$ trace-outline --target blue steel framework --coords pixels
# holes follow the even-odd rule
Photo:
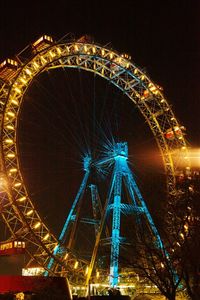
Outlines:
[[[99,226],[99,217],[101,217],[102,213],[102,206],[99,195],[97,187],[95,184],[90,184],[89,187],[91,191],[92,203],[93,215],[94,219],[95,235],[96,236],[98,232]]]
[[[79,215],[76,209],[77,209],[78,206],[78,212],[80,209],[80,203],[84,193],[87,183],[90,172],[91,158],[88,154],[84,157],[84,161],[83,165],[85,173],[81,184],[77,194],[72,205],[71,209],[65,222],[59,237],[58,239],[58,243],[54,249],[54,253],[53,251],[54,256],[58,253],[62,251],[61,249],[63,244],[65,243],[66,237],[67,232],[69,229],[70,222],[74,222],[73,230],[72,230],[70,238],[68,245],[68,249],[70,249],[73,240],[77,222],[78,216]],[[51,257],[50,261],[49,261],[47,269],[49,269],[45,271],[45,276],[48,276],[49,272],[53,267],[53,265],[55,261],[54,257],[52,257]]]
[[[157,246],[161,251],[164,250],[163,244],[155,225],[133,176],[128,164],[128,146],[126,142],[122,143],[116,143],[110,151],[106,153],[106,157],[100,160],[95,164],[97,168],[102,168],[106,167],[110,168],[114,164],[113,172],[107,199],[103,212],[96,184],[90,184],[89,187],[91,192],[93,215],[93,219],[85,218],[81,218],[80,222],[88,223],[94,225],[96,241],[87,278],[87,282],[89,281],[95,262],[99,244],[102,235],[102,231],[106,224],[106,221],[112,210],[112,222],[111,237],[109,237],[108,230],[106,227],[107,238],[110,242],[111,247],[110,262],[110,286],[115,288],[118,284],[119,274],[119,264],[120,244],[124,241],[120,234],[121,213],[129,214],[133,214],[136,218],[140,218],[140,214],[144,214],[151,230],[152,235],[155,237]],[[61,252],[63,244],[66,248],[65,249],[71,250],[74,240],[77,227],[77,223],[80,216],[82,201],[88,182],[92,161],[90,156],[85,156],[84,161],[84,169],[85,173],[82,182],[78,191],[59,237],[59,242],[54,251],[54,256]],[[123,180],[130,195],[131,204],[122,203],[122,184]],[[55,261],[53,257],[49,261],[48,268],[45,272],[46,277],[50,270],[54,269],[54,265]],[[68,241],[66,245],[66,237],[69,236]],[[71,223],[73,223],[71,228]]]
[[[120,243],[123,242],[123,238],[120,235],[120,223],[121,213],[124,212],[127,214],[133,214],[137,219],[142,213],[146,218],[146,220],[149,225],[151,232],[151,234],[155,237],[156,245],[161,251],[165,251],[160,237],[155,225],[133,176],[132,172],[129,167],[128,162],[128,146],[126,142],[122,143],[116,143],[110,153],[109,152],[107,157],[99,161],[96,165],[99,167],[108,164],[109,168],[113,162],[114,166],[110,188],[107,199],[105,205],[101,223],[99,227],[99,231],[96,237],[96,241],[90,265],[87,279],[86,283],[88,283],[90,279],[94,265],[97,253],[102,231],[109,213],[112,211],[112,234],[110,238],[111,247],[110,264],[110,286],[115,288],[118,284],[119,274],[119,265]],[[131,200],[131,204],[122,203],[122,184],[123,178],[125,183],[126,187],[129,192]]]

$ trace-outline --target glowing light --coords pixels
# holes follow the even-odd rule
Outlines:
[[[22,271],[22,276],[38,276],[42,275],[43,272],[44,274],[44,268],[40,267],[34,267],[30,268],[23,268]]]
[[[106,55],[105,54],[105,50],[103,48],[101,51],[102,56]]]
[[[85,271],[85,275],[87,275],[89,270],[89,267],[87,266]]]
[[[10,125],[7,125],[6,128],[12,130],[14,130],[14,126]]]
[[[25,71],[28,75],[32,75],[32,71],[31,73],[30,69],[25,69]]]
[[[94,47],[92,47],[92,51],[94,55],[96,52],[96,48]]]
[[[53,249],[53,251],[56,251],[58,247],[58,244],[56,244],[56,245]]]
[[[37,70],[39,67],[39,66],[37,62],[33,62],[33,64]]]
[[[20,94],[21,92],[21,90],[17,87],[15,87],[15,91]]]
[[[96,278],[99,278],[100,274],[98,270],[96,273]]]
[[[184,239],[184,234],[182,233],[180,233],[181,238]]]
[[[164,265],[161,261],[161,264],[160,264],[163,269],[164,267]]]
[[[21,182],[17,182],[19,183],[15,183],[14,186],[14,187],[18,187],[21,186]]]
[[[8,111],[7,114],[9,116],[14,117],[15,115],[16,114],[10,111]]]
[[[8,153],[7,156],[9,158],[14,158],[15,156],[15,154],[13,153]]]
[[[42,42],[44,40],[44,36],[42,36],[32,44],[34,45],[32,46],[35,46]]]
[[[17,201],[22,202],[26,200],[26,197],[24,196],[18,199],[17,200]]]
[[[8,171],[11,173],[13,173],[17,172],[17,169],[16,168],[12,168]]]
[[[138,73],[138,69],[135,69],[134,72],[134,74],[137,74]]]
[[[77,269],[78,268],[78,264],[79,264],[77,260],[74,265],[74,269]]]
[[[12,98],[11,102],[16,105],[17,105],[18,107],[19,103],[17,100],[13,99]]]
[[[200,166],[200,150],[199,148],[185,149],[187,148],[184,146],[181,148],[183,150],[188,150],[186,151],[182,151],[184,152],[180,155],[182,155],[182,159],[187,161],[188,160],[190,165],[192,166],[188,166],[188,162],[187,165],[187,170],[190,170],[190,167],[197,168],[199,168]],[[184,147],[185,147],[184,149],[183,147]]]
[[[108,54],[110,55],[110,59],[114,58],[113,57],[113,53],[111,52]]]
[[[52,58],[56,56],[56,54],[54,52],[50,51],[50,53],[49,51],[50,55]]]
[[[47,60],[42,56],[40,57],[42,62],[45,63],[47,63]]]
[[[75,45],[74,47],[76,52],[77,51],[79,50],[78,45]]]
[[[37,229],[41,226],[41,222],[37,222],[34,226],[34,227],[32,228]]]
[[[20,78],[20,81],[25,84],[27,83],[27,80],[23,79],[25,78]]]
[[[6,65],[7,61],[5,59],[0,65],[0,67],[4,67],[2,66]]]
[[[32,208],[31,210],[30,210],[25,214],[28,216],[30,216],[33,212]]]
[[[13,140],[11,139],[7,139],[4,141],[8,144],[13,144]]]
[[[19,300],[24,300],[25,298],[25,296],[23,292],[20,292],[16,294],[16,298],[14,299]]]
[[[0,185],[1,191],[3,187],[4,189],[7,185],[7,182],[5,178],[3,177],[4,176],[0,177]]]
[[[64,261],[65,260],[68,258],[69,254],[70,253],[66,253],[64,257]]]
[[[60,54],[62,53],[62,52],[60,48],[58,47],[56,47],[56,49],[59,55]]]
[[[47,240],[49,238],[50,234],[48,233],[44,236],[43,240]]]

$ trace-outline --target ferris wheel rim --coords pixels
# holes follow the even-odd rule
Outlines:
[[[157,142],[159,148],[162,154],[164,166],[166,171],[168,189],[172,192],[175,190],[175,170],[171,150],[178,149],[185,152],[187,151],[186,141],[182,132],[179,137],[175,137],[175,141],[168,141],[166,138],[166,131],[159,118],[163,118],[168,128],[181,127],[176,119],[174,114],[168,102],[157,87],[144,72],[129,60],[123,57],[117,52],[99,45],[88,43],[83,43],[71,42],[69,43],[55,44],[43,50],[35,55],[26,63],[22,65],[17,75],[9,86],[9,90],[7,96],[6,101],[3,107],[2,138],[2,155],[1,160],[4,167],[4,171],[10,183],[11,198],[15,197],[14,201],[12,205],[22,214],[22,223],[25,222],[31,232],[49,254],[57,244],[57,240],[42,220],[35,208],[29,195],[21,171],[18,153],[17,135],[18,127],[18,118],[21,106],[23,105],[24,95],[29,88],[34,78],[43,72],[49,69],[63,67],[80,68],[87,71],[90,71],[108,80],[116,86],[135,103],[146,120]],[[151,106],[150,101],[156,101],[158,108]],[[28,204],[25,210],[23,210],[23,201],[27,201]],[[50,243],[47,245],[45,237],[49,234]],[[147,97],[143,96],[145,91],[147,91]],[[152,92],[152,87],[156,93]],[[123,64],[119,61],[123,61]]]

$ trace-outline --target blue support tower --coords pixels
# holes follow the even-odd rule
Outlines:
[[[113,210],[112,227],[111,248],[110,269],[110,285],[113,286],[117,286],[118,282],[118,275],[119,277],[118,270],[119,251],[120,247],[120,227],[121,205],[121,199],[122,177],[122,169],[121,167],[126,159],[126,158],[123,154],[122,156],[123,149],[120,148],[121,144],[116,144],[116,156],[114,157],[115,161],[114,176],[114,193]]]
[[[107,165],[109,169],[111,165],[114,162],[114,167],[111,181],[107,207],[104,208],[104,212],[105,216],[108,216],[108,212],[112,210],[112,234],[110,238],[111,249],[110,262],[110,286],[115,288],[118,284],[119,280],[119,265],[120,245],[124,239],[120,235],[120,225],[121,213],[129,214],[133,214],[139,223],[140,216],[142,213],[145,217],[151,231],[151,233],[155,238],[157,247],[162,251],[164,251],[164,247],[158,232],[148,209],[137,185],[135,181],[131,170],[128,164],[128,146],[126,142],[123,143],[116,143],[111,150],[107,153],[106,157],[100,160],[97,164],[97,168]],[[128,190],[130,199],[131,199],[131,204],[122,203],[122,182],[124,182],[127,190]],[[94,256],[93,259],[94,262]]]
[[[83,178],[82,182],[75,198],[70,211],[67,218],[65,222],[62,230],[58,239],[58,244],[55,248],[53,252],[53,255],[56,256],[61,250],[62,245],[65,243],[66,235],[67,232],[71,221],[77,218],[78,216],[77,212],[75,211],[81,200],[83,196],[87,183],[90,172],[91,158],[88,154],[84,157],[83,164],[85,174]],[[49,271],[50,269],[51,270],[53,266],[55,260],[54,257],[51,257],[47,267]],[[49,273],[50,272],[46,270],[44,274],[46,276],[48,276]],[[71,241],[73,239],[72,235],[71,237]]]
[[[166,254],[166,251],[153,220],[135,180],[132,172],[129,166],[128,159],[128,146],[126,142],[114,144],[112,148],[107,149],[106,156],[95,163],[91,161],[91,156],[85,156],[84,161],[84,169],[85,173],[81,184],[73,203],[62,230],[58,239],[58,244],[53,251],[53,255],[48,264],[47,269],[44,275],[48,276],[49,270],[53,270],[55,265],[55,256],[59,254],[62,250],[62,246],[65,245],[69,249],[73,248],[75,237],[75,233],[77,229],[77,224],[80,223],[90,224],[94,226],[96,239],[87,275],[86,284],[89,284],[96,258],[100,241],[103,242],[102,233],[105,229],[106,238],[103,240],[110,245],[110,264],[109,283],[110,287],[117,287],[119,284],[119,269],[120,247],[125,240],[125,238],[121,236],[121,215],[133,215],[136,221],[136,226],[140,226],[142,220],[146,222],[148,226],[146,228],[150,229],[151,237],[153,235],[156,247]],[[107,173],[113,165],[112,177],[111,177],[109,190],[103,208],[99,196],[97,186],[93,184],[88,184],[90,174],[91,164],[96,166],[97,170]],[[91,217],[84,217],[80,214],[82,202],[87,185],[89,186],[91,192],[93,216]],[[128,204],[122,196],[123,188],[125,186],[129,195],[128,200]],[[111,233],[109,233],[109,227],[106,223],[108,218],[111,214]],[[140,217],[144,215],[144,219]]]

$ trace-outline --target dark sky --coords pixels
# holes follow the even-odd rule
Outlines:
[[[1,13],[0,28],[0,60],[19,52],[28,44],[38,38],[41,34],[46,33],[51,35],[58,39],[70,32],[74,33],[77,37],[86,33],[91,34],[97,42],[104,44],[111,42],[114,49],[130,53],[136,64],[145,68],[152,79],[163,87],[166,96],[172,104],[178,118],[188,129],[188,140],[198,145],[200,141],[198,128],[199,100],[199,86],[200,44],[199,40],[200,26],[199,22],[200,6],[198,0],[138,1],[121,0],[119,5],[116,1],[58,1],[45,1],[13,2],[2,0],[0,8]]]
[[[57,41],[70,31],[77,37],[86,34],[90,34],[96,42],[105,45],[110,42],[112,47],[120,52],[126,52],[130,54],[133,61],[147,72],[152,80],[164,88],[164,94],[171,104],[178,119],[187,129],[187,138],[190,144],[199,147],[200,143],[199,122],[200,100],[199,92],[200,68],[200,26],[199,22],[200,9],[199,0],[190,0],[146,1],[124,0],[119,4],[115,1],[58,1],[24,1],[13,2],[2,0],[0,6],[1,15],[0,24],[0,62],[8,57],[12,57],[43,34],[52,35]],[[37,184],[46,174],[45,172],[34,180]],[[52,203],[50,207],[54,210],[56,204]],[[42,195],[47,191],[43,188]],[[59,204],[61,211],[63,205]],[[72,179],[76,175],[72,173]],[[25,163],[24,169],[28,168]],[[38,188],[38,193],[42,191]]]

